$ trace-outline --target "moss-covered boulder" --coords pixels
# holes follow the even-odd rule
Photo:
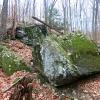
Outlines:
[[[7,75],[11,75],[12,74],[16,71],[23,70],[29,70],[29,68],[22,59],[18,56],[12,51],[5,46],[1,45],[0,46],[0,65],[3,70]]]
[[[15,37],[20,40],[24,43],[31,46],[37,45],[37,42],[41,43],[41,39],[44,35],[45,37],[47,34],[47,27],[46,29],[45,25],[33,25],[33,26],[19,27],[16,28],[16,36]],[[41,37],[41,36],[42,36],[42,37]]]
[[[82,76],[85,76],[90,75],[94,73],[96,73],[100,71],[100,57],[98,49],[95,43],[91,41],[83,35],[79,34],[70,34],[67,36],[63,36],[57,37],[53,35],[54,36],[47,36],[42,45],[41,52],[41,54],[43,62],[43,71],[46,76],[53,85],[58,86],[71,83],[72,82],[76,80]]]

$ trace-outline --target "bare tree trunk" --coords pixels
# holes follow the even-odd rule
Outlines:
[[[86,11],[84,10],[83,10],[85,17],[85,30],[87,37],[88,35],[87,31],[88,33],[88,26],[87,28],[88,24],[87,15],[87,9]]]
[[[41,6],[40,9],[40,20],[42,17]]]
[[[33,7],[32,12],[33,10],[32,15],[33,16],[35,16],[35,10],[36,4],[36,0],[33,0]],[[35,19],[34,22],[35,24]],[[40,12],[41,12],[41,11],[40,10]]]
[[[9,0],[8,5],[8,16],[10,16],[10,1],[12,0]]]
[[[50,8],[51,6],[49,13],[49,24],[51,27],[52,25],[51,26],[52,21],[51,18],[52,20],[52,12],[55,5],[57,1],[58,0],[53,0],[53,3],[52,1]]]
[[[81,0],[80,3],[80,31],[82,31],[82,9]]]
[[[62,1],[63,13],[63,15],[64,19],[63,17],[64,29],[64,33],[68,32],[68,28],[65,26],[69,26],[65,24],[67,24],[67,22],[66,20],[69,20],[65,18],[68,16],[66,16],[67,14],[66,15],[67,9],[67,1],[65,0],[66,1]]]
[[[66,28],[66,6],[64,9],[64,32],[65,34],[67,29]]]
[[[18,10],[18,22],[22,21],[21,20],[20,16],[21,18],[21,16],[20,12],[21,14],[21,9],[20,11],[21,7],[20,4],[20,0],[18,0],[18,8],[17,6]]]
[[[48,23],[48,7],[47,0],[44,0],[44,9],[45,19],[45,23]]]
[[[78,0],[77,0],[75,6],[75,13],[74,11],[75,14],[76,19],[77,17],[77,6]],[[75,23],[75,30],[76,30],[78,25],[77,24],[77,20]]]
[[[33,11],[32,15],[35,16],[35,8],[36,0],[33,0]]]
[[[70,24],[70,31],[72,31],[72,20],[71,9],[70,0],[69,1],[69,12]]]
[[[94,0],[93,6],[93,10],[92,23],[92,27],[93,39],[96,43],[97,41],[97,21],[98,11],[99,5],[98,7],[99,0]]]
[[[12,31],[11,36],[12,34],[12,39],[15,39],[15,30],[17,18],[17,0],[14,0],[13,8],[13,12],[11,13],[13,13],[12,20]]]
[[[23,24],[25,20],[25,6],[27,5],[25,5],[27,1],[28,0],[25,0],[23,8],[22,17]]]
[[[83,23],[82,18],[82,13],[84,2],[84,0],[80,1],[80,28],[81,32],[82,30],[83,26],[82,28]]]
[[[97,42],[97,23],[98,19],[97,21],[98,11],[98,6],[99,8],[98,3],[99,0],[96,0],[96,4],[95,13],[95,32],[94,30],[95,34],[95,42]]]
[[[78,16],[77,11],[78,0],[76,0],[75,4],[74,5],[74,19],[75,17],[74,22],[74,30],[73,30],[74,32],[77,28],[78,27],[77,22],[77,14]]]
[[[92,35],[94,41],[94,19],[95,7],[95,0],[93,2],[93,7],[92,12],[93,10],[92,15]]]
[[[31,11],[32,13],[31,7],[32,5],[30,0],[28,0],[27,7],[27,9],[26,7],[28,18],[27,16],[28,20],[29,21],[30,21],[32,16],[31,15]]]
[[[5,37],[6,30],[7,26],[7,22],[8,12],[8,0],[3,0],[3,5],[1,13],[1,20],[0,33],[1,36],[0,37],[2,40],[4,36]]]

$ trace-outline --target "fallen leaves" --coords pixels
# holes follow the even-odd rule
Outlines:
[[[37,74],[36,73],[32,73],[32,74],[34,78],[32,85],[33,83],[33,93],[32,95],[35,100],[60,100],[60,97],[51,86],[50,88],[50,85],[45,85],[40,83],[40,81],[37,77]],[[0,70],[0,84],[1,82],[0,87],[0,100],[9,100],[10,95],[13,93],[14,89],[15,88],[12,88],[8,91],[6,93],[2,93],[2,91],[3,91],[10,87],[17,78],[21,78],[22,77],[26,74],[28,73],[23,71],[18,71],[11,76],[9,76],[9,77],[4,74],[1,68]],[[30,63],[32,59],[32,48],[27,46],[19,41],[15,40],[17,41],[8,41],[10,42],[6,44],[12,49],[10,50],[12,50],[17,54],[23,58],[23,59],[26,63],[26,64],[30,65]]]
[[[48,85],[44,85],[40,83],[39,79],[37,79],[37,75],[35,73],[31,75],[35,76],[34,77],[33,86],[33,94],[32,95],[35,100],[60,100],[60,98],[58,94],[57,94],[53,88]],[[17,80],[15,79],[20,78],[24,76],[27,72],[19,71],[15,73],[11,76],[9,77],[5,75],[2,71],[1,69],[0,71],[0,82],[1,80],[0,89],[0,100],[9,100],[10,95],[13,93],[14,89],[14,87],[12,88],[8,91],[6,93],[2,93],[3,89],[4,90],[13,84],[14,80]]]
[[[28,46],[17,40],[14,41],[12,40],[7,43],[7,44],[11,49],[12,50],[18,55],[21,56],[24,61],[27,65],[30,65],[31,64],[32,56],[32,48]]]
[[[85,80],[83,80],[77,83],[76,89],[75,92],[76,90],[76,95],[78,95],[78,97],[76,97],[76,100],[100,100],[100,74],[99,74],[94,77],[89,78]],[[49,85],[41,84],[39,78],[38,80],[37,75],[36,73],[32,73],[32,74],[34,78],[32,85],[33,83],[33,91],[32,95],[35,100],[61,100],[61,97],[63,98],[63,96],[61,95],[59,96],[55,90]],[[1,68],[0,70],[0,100],[9,100],[10,95],[13,93],[14,89],[14,88],[11,89],[5,93],[2,93],[2,91],[6,89],[11,85],[13,84],[14,80],[17,80],[15,79],[23,77],[26,73],[27,72],[19,71],[15,73],[11,76],[9,77],[4,74]],[[19,41],[15,40],[17,41],[8,41],[10,42],[6,44],[17,54],[23,58],[23,59],[26,63],[26,64],[30,65],[32,58],[32,48],[27,46]],[[63,99],[62,100],[71,100],[66,97]],[[88,93],[89,95],[89,96],[87,95]],[[66,88],[65,89],[66,91]]]
[[[99,100],[100,98],[100,74],[96,74],[98,75],[92,76],[89,78],[85,80],[80,81],[78,84],[79,84],[78,87],[78,88],[84,92],[85,93],[90,94],[93,98],[94,96],[94,98],[99,96]]]

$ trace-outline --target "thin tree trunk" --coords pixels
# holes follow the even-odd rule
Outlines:
[[[52,19],[51,21],[52,17],[52,12],[55,5],[57,1],[58,0],[53,0],[53,2],[52,2],[49,14],[49,25],[52,26]]]
[[[98,10],[98,6],[99,8],[98,4],[99,0],[94,0],[93,5],[93,10],[92,23],[92,29],[93,39],[96,43],[97,41],[97,22]]]
[[[35,16],[35,12],[36,8],[35,10],[36,4],[36,0],[33,0],[33,7],[32,12],[33,10],[32,15],[33,16]],[[34,22],[35,24],[35,19]],[[40,10],[40,12],[41,12],[41,11]]]
[[[48,23],[48,11],[47,0],[44,0],[44,9],[45,19],[45,23]]]
[[[70,0],[69,1],[69,12],[70,24],[70,31],[72,31],[72,18],[71,11],[71,7]]]
[[[22,21],[21,20],[20,16],[21,17],[20,15],[21,11],[20,8],[21,10],[20,1],[20,0],[18,0],[18,22]]]
[[[65,0],[66,1],[62,1],[63,13],[63,17],[64,29],[64,33],[68,32],[68,30],[66,26],[67,22],[65,21],[69,19],[66,19],[66,17],[67,13],[66,15],[67,9],[67,1]],[[67,26],[68,26],[68,25],[67,24]]]
[[[7,26],[7,22],[8,12],[8,0],[3,0],[3,5],[1,13],[1,20],[0,33],[1,36],[0,37],[2,40],[4,38],[6,34],[5,34],[7,30],[6,31]]]
[[[97,42],[97,23],[98,11],[98,0],[96,0],[96,4],[95,13],[95,32],[94,30],[95,34],[95,42]]]
[[[13,12],[12,25],[12,34],[11,32],[12,36],[12,39],[15,39],[15,30],[17,18],[17,2],[18,1],[14,0],[13,10],[12,14]]]
[[[66,6],[64,9],[64,33],[66,33]]]

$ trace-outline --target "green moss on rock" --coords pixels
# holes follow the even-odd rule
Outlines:
[[[88,39],[85,35],[76,33],[77,34],[71,34],[67,36],[64,36],[56,38],[56,40],[65,51],[70,53],[70,59],[75,65],[87,67],[87,68],[90,67],[95,68],[93,69],[100,68],[100,55],[98,55],[99,51],[99,50],[96,44],[92,41]]]
[[[97,71],[100,71],[100,56],[86,55],[88,56],[82,56],[76,59],[75,64],[81,68],[85,68],[87,70],[91,72],[95,71],[99,72]]]
[[[90,75],[99,71],[100,71],[100,57],[98,48],[95,43],[91,41],[86,37],[84,35],[78,34],[70,34],[67,36],[60,36],[58,37],[54,35],[47,36],[46,39],[44,39],[42,46],[41,52],[43,63],[43,70],[46,76],[47,76],[51,83],[53,83],[55,85],[61,85],[68,84],[73,81],[77,79],[82,76],[86,75]]]
[[[55,40],[60,46],[62,48],[66,51],[66,53],[70,54],[70,57],[73,62],[74,62],[76,58],[84,55],[85,56],[89,55],[98,56],[97,53],[98,55],[99,50],[97,46],[94,42],[90,40],[84,35],[79,33],[80,34],[77,33],[73,33],[75,34],[71,34],[58,37],[54,36],[51,36],[52,40]]]
[[[5,46],[1,45],[0,46],[0,65],[5,73],[8,75],[10,75],[17,71],[22,70],[29,70],[29,69],[26,65],[23,60],[12,51]]]
[[[69,52],[66,52],[66,50],[63,47],[61,40],[59,41],[59,38],[55,36],[49,36],[45,39],[45,42],[48,42],[44,44],[49,44],[49,46],[52,46],[51,48],[54,48],[54,51],[56,49],[57,52],[59,52],[59,54],[61,54],[65,59],[62,59],[65,60],[67,62],[63,63],[64,61],[56,61],[55,63],[61,63],[62,65],[65,65],[67,63],[69,64],[69,66],[67,66],[70,70],[75,71],[77,70],[78,73],[78,70],[77,70],[71,61],[71,59],[70,59],[70,53]],[[57,40],[58,39],[58,40]],[[59,42],[58,41],[59,41]],[[64,45],[65,46],[65,45]],[[74,69],[74,70],[73,70]]]
[[[95,43],[87,38],[85,35],[80,34],[76,33],[77,34],[73,33],[75,34],[69,34],[68,36],[64,35],[66,36],[54,37],[54,38],[64,49],[69,51],[70,50],[73,52],[75,52],[79,54],[86,54],[90,52],[91,53],[95,53],[97,51],[97,47]]]

